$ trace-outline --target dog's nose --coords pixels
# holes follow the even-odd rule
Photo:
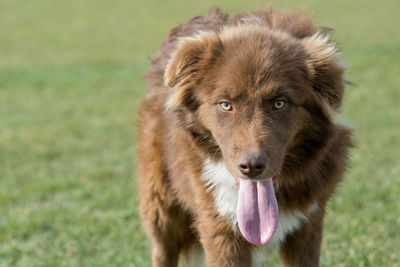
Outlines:
[[[257,156],[251,156],[243,155],[245,156],[241,156],[238,160],[238,167],[241,173],[251,178],[255,177],[263,172],[266,166],[267,161],[266,157],[261,155]]]

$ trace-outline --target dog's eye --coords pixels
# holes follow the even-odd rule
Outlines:
[[[223,101],[218,104],[220,108],[224,111],[230,111],[232,110],[232,106],[229,102]]]
[[[274,102],[274,109],[277,110],[281,110],[286,106],[287,102],[284,100],[278,100]]]

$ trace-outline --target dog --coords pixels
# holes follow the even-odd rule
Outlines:
[[[171,30],[158,51],[151,59],[152,63],[146,75],[149,88],[141,103],[138,125],[138,172],[139,210],[144,228],[152,243],[152,266],[176,266],[181,261],[189,266],[261,266],[267,254],[279,247],[281,262],[286,266],[318,266],[323,227],[323,220],[327,202],[334,192],[344,173],[351,141],[351,129],[340,123],[336,117],[342,101],[345,85],[344,68],[340,62],[339,53],[329,38],[327,28],[316,27],[310,19],[296,12],[292,13],[269,9],[230,17],[218,8],[207,14],[196,17]]]

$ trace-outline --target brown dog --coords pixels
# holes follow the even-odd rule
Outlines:
[[[180,255],[191,266],[201,263],[202,252],[207,266],[260,266],[268,252],[279,246],[282,262],[287,266],[318,266],[325,208],[327,202],[344,173],[347,151],[351,144],[350,130],[336,122],[335,114],[341,103],[344,91],[344,68],[338,63],[338,54],[322,28],[315,27],[311,21],[298,15],[270,10],[239,15],[230,19],[219,10],[192,19],[171,31],[158,52],[152,59],[152,65],[147,75],[149,90],[141,105],[138,142],[139,148],[139,184],[140,212],[145,229],[152,242],[153,248],[152,258],[154,266],[176,266]]]

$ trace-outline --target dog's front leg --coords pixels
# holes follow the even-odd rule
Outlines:
[[[281,259],[284,266],[297,267],[301,267],[305,266],[310,267],[319,267],[320,249],[322,237],[322,234],[324,211],[322,207],[314,213],[310,217],[307,222],[305,222],[299,230],[288,236],[283,244],[281,245],[280,252]]]
[[[235,232],[227,223],[225,219],[216,214],[204,217],[198,224],[198,228],[200,235],[200,241],[205,251],[206,263],[206,267],[236,267],[251,266],[251,255],[250,244],[248,243],[238,234],[239,230]]]

